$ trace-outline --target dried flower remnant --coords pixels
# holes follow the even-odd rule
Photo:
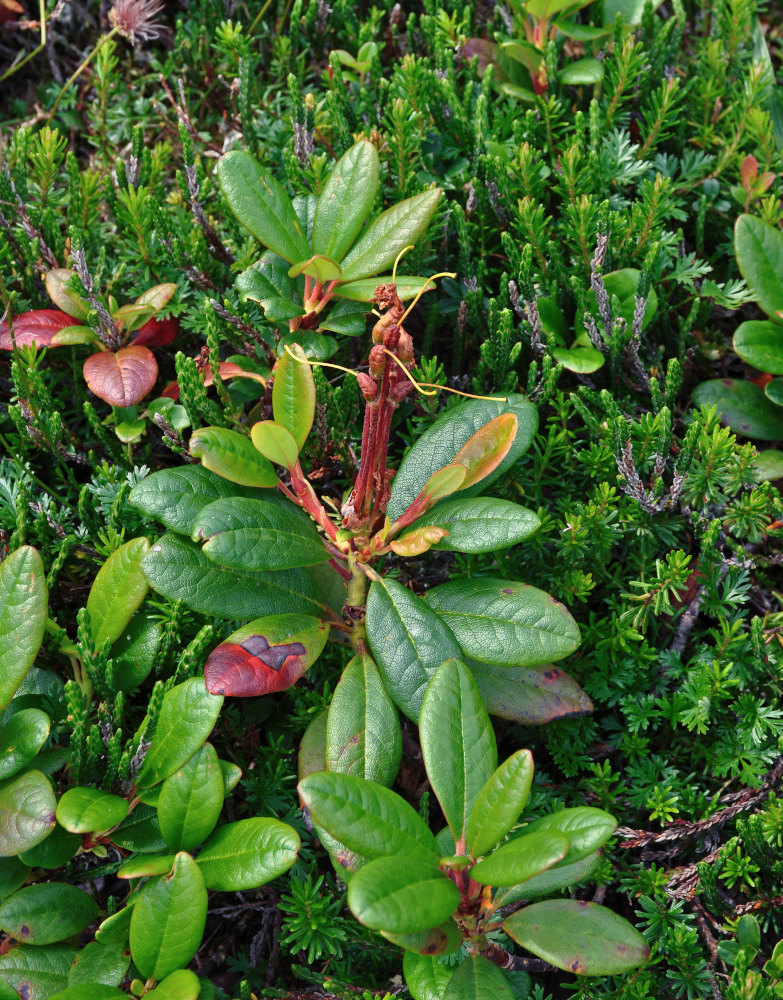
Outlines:
[[[164,4],[158,0],[116,0],[109,12],[109,20],[118,33],[127,39],[133,44],[139,42],[143,43],[167,37],[171,34],[169,29],[155,20],[164,8]]]

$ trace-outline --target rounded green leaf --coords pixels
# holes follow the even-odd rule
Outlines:
[[[734,350],[742,360],[763,372],[775,375],[783,375],[783,324],[769,321],[745,321],[734,332],[733,343]]]
[[[0,928],[22,943],[40,945],[56,943],[81,932],[94,920],[98,913],[98,905],[85,891],[64,883],[50,882],[36,884],[20,889],[0,905]]]
[[[256,571],[285,569],[328,561],[330,556],[312,521],[290,504],[288,508],[259,499],[234,498],[216,501],[204,508],[195,519],[192,536],[194,541],[206,540],[202,546],[203,553],[213,562],[225,567]]]
[[[367,302],[371,301],[378,285],[391,283],[393,275],[380,275],[376,277],[346,281],[337,286],[334,293],[336,298],[342,298],[350,301]],[[416,297],[423,289],[432,290],[435,286],[431,279],[425,277],[402,275],[398,274],[396,282],[397,294],[402,301],[408,301]]]
[[[263,309],[267,320],[273,323],[284,323],[293,318],[305,314],[301,302],[301,291],[297,292],[297,284],[303,285],[303,281],[296,282],[288,274],[288,265],[276,253],[267,253],[249,268],[239,274],[236,283],[236,288],[242,301],[257,301]]]
[[[497,748],[493,729],[476,684],[469,670],[458,659],[449,659],[437,669],[423,696],[419,724],[421,748],[427,774],[456,842],[463,840],[469,816],[480,791],[497,766]]]
[[[224,784],[224,797],[228,797],[238,783],[242,776],[242,770],[239,766],[227,761],[219,760],[219,763]]]
[[[80,951],[69,971],[68,980],[70,985],[79,985],[84,986],[101,984],[110,987],[117,987],[123,980],[130,964],[130,955],[125,946],[125,942],[112,945],[93,940]]]
[[[224,797],[224,782],[216,751],[211,744],[206,743],[180,768],[166,778],[163,784],[157,806],[159,826],[167,845],[174,851],[191,850],[201,844],[213,830],[221,811]]]
[[[290,470],[294,469],[297,463],[300,448],[296,440],[287,428],[271,420],[266,420],[255,423],[251,430],[251,437],[253,445],[264,457],[274,464],[282,466]]]
[[[702,383],[693,390],[693,403],[698,406],[710,405],[715,406],[720,414],[721,422],[737,434],[766,441],[783,440],[783,411],[765,396],[764,391],[752,382],[732,379],[718,379]]]
[[[48,737],[52,722],[45,713],[35,708],[28,708],[15,713],[0,730],[0,780],[4,780],[16,773],[34,758]]]
[[[0,857],[0,902],[25,883],[32,867],[26,864],[17,856],[11,857]]]
[[[321,772],[308,775],[298,786],[300,797],[307,806],[316,822],[330,834],[353,851],[370,859],[380,858],[390,854],[400,854],[409,857],[423,857],[429,861],[439,858],[437,843],[429,828],[415,810],[397,794],[374,782],[343,774]],[[441,922],[436,920],[431,926]]]
[[[555,719],[581,716],[593,712],[592,703],[580,686],[566,672],[551,664],[538,668],[496,666],[471,660],[467,662],[473,673],[489,713],[496,716],[528,725],[542,725]]]
[[[403,971],[406,984],[414,1000],[442,1000],[443,994],[454,972],[453,967],[442,963],[435,957],[416,954],[407,950],[403,958]]]
[[[413,721],[417,721],[425,688],[437,668],[443,661],[461,656],[461,651],[456,639],[445,623],[419,598],[395,580],[385,578],[371,583],[367,602],[366,623],[368,641],[386,687],[394,701]]]
[[[110,649],[111,667],[108,677],[111,690],[130,692],[139,687],[151,672],[154,666],[162,638],[163,628],[160,619],[145,613],[137,612]]]
[[[294,343],[280,356],[275,366],[272,394],[273,417],[275,422],[288,430],[295,440],[299,451],[304,445],[314,421],[316,395],[314,378],[302,347],[298,344]]]
[[[241,486],[269,488],[277,484],[277,476],[272,466],[258,451],[247,437],[235,431],[218,427],[204,427],[194,432],[190,439],[189,448],[192,455],[201,459],[202,465],[210,471]]]
[[[48,606],[48,592],[43,564],[39,553],[30,546],[23,546],[6,557],[0,564],[0,710],[7,706],[33,663],[43,638]]]
[[[569,63],[560,72],[558,78],[560,83],[567,85],[589,85],[599,83],[604,77],[604,67],[602,62],[593,58],[582,58]]]
[[[478,882],[495,887],[513,886],[525,882],[532,877],[548,869],[565,858],[569,850],[569,841],[564,835],[550,831],[541,831],[518,837],[506,843],[470,869],[470,876]]]
[[[460,894],[455,884],[440,871],[437,861],[401,855],[391,857],[382,857],[368,863],[352,876],[348,886],[347,902],[356,917],[362,924],[373,929],[405,934],[428,931],[446,921],[459,905]]]
[[[455,921],[451,917],[442,924],[423,932],[404,934],[400,934],[381,930],[381,934],[392,943],[409,951],[428,956],[450,954],[459,949],[463,941],[461,932]]]
[[[398,519],[419,494],[432,474],[442,468],[453,463],[458,452],[478,430],[501,414],[514,413],[518,423],[517,433],[511,448],[501,463],[489,475],[469,488],[463,495],[475,495],[484,490],[510,467],[530,446],[538,426],[538,412],[535,406],[521,395],[511,394],[504,400],[466,400],[441,414],[416,441],[403,460],[394,478],[387,513],[392,522]]]
[[[133,857],[119,868],[116,873],[118,878],[132,879],[162,875],[169,873],[173,866],[176,856],[172,854],[168,855],[151,855],[147,854]]]
[[[112,986],[81,982],[76,985],[70,986],[54,994],[49,995],[49,1000],[113,1000],[120,998],[127,1000],[127,994]]]
[[[140,802],[112,834],[111,838],[113,843],[126,850],[145,854],[166,851],[166,844],[162,836],[158,825],[156,808]]]
[[[107,945],[124,945],[128,942],[130,923],[135,897],[132,897],[133,901],[111,916],[103,920],[96,931],[96,940]]]
[[[272,175],[267,171],[247,152],[234,150],[221,157],[217,166],[217,174],[222,192],[228,206],[240,222],[265,246],[291,263],[310,257],[310,248],[290,198]]]
[[[86,833],[107,831],[121,823],[128,814],[128,802],[119,796],[88,787],[75,787],[65,792],[58,803],[56,814],[58,822],[68,831],[81,834]]]
[[[535,955],[563,970],[580,975],[604,976],[624,973],[644,963],[649,956],[649,950],[642,936],[623,918],[606,908],[593,903],[575,900],[561,899],[536,903],[513,914],[502,923],[503,930],[514,940]]]
[[[347,665],[336,688],[329,708],[326,735],[326,766],[331,771],[364,778],[389,787],[396,777],[402,757],[402,735],[396,708],[385,690],[378,668],[368,655],[357,655]]]
[[[313,255],[308,259],[295,263],[288,271],[289,277],[295,278],[301,275],[306,275],[323,284],[332,281],[339,281],[341,274],[340,266],[333,260],[323,255]]]
[[[500,548],[506,548],[530,536],[538,529],[540,522],[536,514],[514,503],[504,500],[486,497],[477,497],[468,500],[456,499],[443,501],[417,520],[400,538],[403,539],[414,530],[426,526],[440,527],[448,531],[448,535],[439,542],[433,545],[434,549],[472,553],[490,552]]]
[[[239,891],[258,887],[286,872],[296,859],[300,844],[299,836],[293,828],[277,820],[269,818],[251,818],[224,825],[213,833],[198,856],[197,862],[209,889],[223,891]]]
[[[169,690],[163,700],[151,744],[146,754],[136,782],[137,786],[141,788],[152,786],[170,775],[188,761],[207,739],[217,720],[223,701],[221,696],[211,695],[206,688],[202,677],[187,680]]]
[[[773,482],[783,477],[783,452],[775,449],[766,449],[759,451],[756,466],[754,479],[758,482],[771,481]],[[781,384],[783,390],[783,380],[778,380]],[[783,397],[781,403],[783,406]]]
[[[176,857],[171,873],[149,882],[142,888],[132,911],[130,926],[130,945],[133,961],[144,977],[159,980],[189,963],[200,946],[205,926],[208,900],[203,876],[193,857],[182,851]]]
[[[0,787],[0,857],[15,856],[34,847],[46,838],[55,825],[56,799],[50,783],[41,772],[33,770],[25,772],[11,779]]]
[[[604,853],[603,849],[599,849],[576,863],[560,863],[528,879],[524,884],[499,891],[494,896],[496,908],[525,900],[526,901],[550,895],[560,890],[569,888],[588,879],[600,864]]]
[[[201,992],[201,983],[195,973],[186,969],[178,969],[167,976],[156,988],[145,995],[159,1000],[198,1000]]]
[[[514,996],[509,982],[499,968],[481,955],[468,955],[450,979],[443,995],[443,1000],[513,1000]]]
[[[39,844],[20,855],[20,859],[27,865],[32,867],[49,869],[58,868],[66,864],[78,852],[82,845],[82,837],[68,832],[61,825],[56,825],[49,835]]]
[[[775,378],[768,382],[764,388],[765,396],[777,406],[783,406],[783,378]]]
[[[381,214],[364,230],[341,262],[342,280],[348,282],[379,274],[385,269],[392,266],[401,250],[410,245],[415,245],[421,236],[425,233],[437,206],[441,192],[440,188],[434,188],[399,203]]]
[[[361,140],[348,149],[337,162],[323,187],[316,205],[312,234],[312,246],[314,253],[324,255],[339,262],[357,237],[366,218],[372,208],[379,183],[379,158],[375,146],[367,140]]]
[[[515,582],[488,578],[479,578],[451,582],[435,587],[426,593],[424,600],[450,629],[465,654],[481,662],[512,666],[531,666],[566,657],[578,647],[580,639],[578,626],[565,607],[548,594],[536,588]]]
[[[48,946],[22,945],[12,948],[4,954],[0,955],[0,984],[9,984],[24,1000],[46,1000],[67,987],[67,978],[69,969],[77,953],[77,948],[67,945],[56,944]]]
[[[573,349],[559,348],[554,349],[552,353],[556,362],[563,365],[566,370],[582,374],[590,374],[602,368],[605,363],[605,357],[600,351],[593,347],[578,347]]]
[[[774,316],[778,310],[783,310],[783,233],[760,218],[743,213],[736,221],[734,233],[734,243],[738,267],[761,308],[767,315]]]
[[[617,826],[615,818],[605,811],[592,807],[581,807],[563,809],[534,821],[526,826],[523,832],[524,836],[541,831],[563,834],[571,845],[566,860],[569,865],[581,860],[601,846],[610,838]]]
[[[470,812],[466,835],[466,844],[471,857],[477,858],[483,856],[505,837],[517,821],[527,801],[533,777],[534,767],[532,755],[529,750],[521,749],[503,762],[487,780],[481,789]]]
[[[149,586],[141,567],[142,559],[150,547],[147,538],[140,537],[123,544],[110,555],[97,574],[90,591],[86,606],[90,616],[90,624],[94,641],[99,647],[107,638],[112,642],[117,640],[144,599]]]

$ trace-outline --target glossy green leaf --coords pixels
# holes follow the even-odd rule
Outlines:
[[[130,946],[133,960],[143,977],[159,980],[189,963],[200,946],[205,926],[208,900],[203,875],[193,858],[184,851],[177,855],[170,875],[152,880],[144,885],[133,908],[130,926]]]
[[[262,456],[245,435],[221,427],[205,427],[196,431],[190,438],[189,449],[193,456],[201,459],[202,465],[212,472],[241,486],[269,488],[277,484],[277,476],[271,464]]]
[[[385,930],[395,933],[410,933],[423,932],[439,925],[448,919],[460,903],[460,895],[456,885],[440,871],[436,859],[398,855],[391,857],[382,857],[368,863],[352,876],[348,886],[347,902],[352,912],[362,924],[376,930]]]
[[[165,695],[158,717],[151,744],[146,754],[136,782],[140,789],[159,783],[184,765],[205,742],[216,723],[224,698],[208,693],[202,677],[189,679],[171,688]]]
[[[51,726],[49,716],[36,708],[28,708],[15,713],[0,729],[0,780],[6,779],[19,771],[34,758],[48,737]]]
[[[777,406],[783,406],[783,378],[776,378],[768,382],[764,388],[765,396]]]
[[[484,490],[510,467],[530,446],[538,426],[538,413],[534,405],[520,395],[509,395],[506,400],[467,400],[441,414],[416,441],[403,460],[394,478],[387,513],[391,521],[396,520],[416,498],[433,472],[453,463],[458,452],[479,429],[501,414],[509,412],[517,416],[518,426],[516,437],[506,457],[491,474],[465,491],[465,495],[475,495]]]
[[[468,955],[463,962],[459,965],[450,979],[443,995],[443,1000],[513,1000],[514,996],[509,982],[499,968],[481,955]]]
[[[631,970],[644,963],[649,956],[649,950],[642,936],[623,918],[606,908],[593,903],[575,900],[561,899],[536,903],[514,913],[503,922],[502,928],[510,937],[529,951],[560,969],[580,975],[617,975]]]
[[[201,992],[201,984],[195,973],[186,969],[179,969],[170,974],[154,989],[145,995],[156,1000],[198,1000]]]
[[[416,811],[397,794],[374,782],[343,774],[322,772],[309,775],[299,783],[299,794],[317,823],[351,850],[371,859],[397,854],[431,860],[440,856],[434,836]]]
[[[291,333],[282,335],[277,344],[276,352],[278,357],[282,355],[287,345],[297,343],[301,346],[307,358],[323,361],[328,360],[337,351],[338,345],[336,339],[315,332],[300,329]]]
[[[340,266],[333,260],[323,255],[313,255],[308,259],[296,263],[287,271],[290,277],[295,278],[301,275],[306,275],[323,284],[332,281],[339,281],[341,274]]]
[[[425,232],[437,206],[441,192],[439,188],[434,188],[399,203],[382,213],[361,233],[341,263],[343,281],[349,282],[375,275],[392,266],[401,250],[410,245],[414,245]]]
[[[756,482],[775,481],[783,477],[783,451],[772,449],[767,449],[759,451],[755,474],[754,478]],[[783,380],[776,380],[780,382],[783,389]],[[783,397],[780,404],[783,405]]]
[[[602,275],[602,279],[610,301],[617,300],[617,307],[613,318],[622,317],[626,323],[625,336],[628,340],[632,334],[633,319],[636,306],[636,296],[641,278],[641,271],[633,268],[625,268]],[[648,294],[642,321],[642,330],[646,329],[657,313],[657,295],[653,287]],[[592,348],[582,316],[578,313],[574,323],[577,342],[582,343],[585,350]],[[587,308],[596,320],[599,330],[603,332],[603,323],[600,319],[595,293],[591,288],[587,295]]]
[[[121,823],[128,813],[128,802],[123,798],[91,787],[75,787],[65,792],[58,803],[56,813],[58,822],[67,830],[73,833],[82,833],[106,831]]]
[[[768,321],[745,321],[734,332],[733,343],[734,350],[742,360],[763,372],[775,375],[783,375],[783,323]],[[783,257],[781,261],[783,274]]]
[[[48,592],[43,564],[39,553],[30,546],[23,546],[7,556],[0,564],[0,710],[7,706],[33,663],[43,638],[48,606]]]
[[[598,808],[582,806],[573,808],[563,809],[534,821],[525,827],[522,835],[526,836],[535,832],[542,831],[564,834],[571,846],[565,863],[572,864],[585,858],[608,840],[617,826],[617,821],[608,813]]]
[[[427,775],[456,841],[463,840],[469,816],[480,791],[497,766],[497,748],[493,729],[476,684],[468,668],[457,659],[449,659],[438,668],[427,687],[422,700],[419,724],[420,742]]]
[[[379,285],[392,283],[392,274],[342,282],[335,290],[335,297],[360,302],[371,302],[376,289]],[[427,285],[429,290],[435,287],[429,278],[417,276],[398,275],[396,283],[397,294],[403,302],[415,298]]]
[[[112,690],[129,692],[137,689],[150,674],[155,664],[163,633],[162,623],[158,617],[137,611],[110,650],[111,667],[108,673],[108,681]]]
[[[206,743],[180,768],[164,780],[157,807],[159,826],[167,845],[174,851],[195,849],[213,830],[221,811],[224,797],[224,782],[216,751],[211,744]]]
[[[118,639],[145,598],[149,585],[141,569],[141,562],[149,547],[149,541],[144,537],[138,537],[122,545],[111,554],[99,571],[91,587],[86,606],[90,616],[90,624],[94,641],[99,647],[107,638],[112,642]]]
[[[296,568],[283,571],[249,571],[224,568],[208,559],[197,545],[173,533],[166,533],[152,546],[143,563],[143,569],[153,588],[164,596],[174,600],[181,600],[193,610],[216,617],[234,619],[251,619],[267,614],[303,613],[320,618],[324,612],[321,596],[313,580],[304,569]]]
[[[126,999],[128,995],[115,987],[96,983],[79,982],[78,984],[66,987],[65,989],[49,995],[49,1000],[114,1000],[118,998]]]
[[[359,233],[373,205],[379,182],[379,159],[375,146],[367,140],[361,140],[348,149],[337,162],[322,189],[316,208],[312,234],[313,252],[341,261]]]
[[[305,353],[299,344],[293,343],[279,358],[275,367],[272,394],[273,420],[288,431],[296,442],[298,450],[301,450],[310,432],[314,419],[316,395],[314,378],[310,367],[307,363]]]
[[[392,943],[406,950],[422,955],[434,956],[453,953],[461,947],[463,940],[461,932],[454,919],[450,918],[438,926],[423,932],[402,934],[382,930],[380,934]]]
[[[264,310],[266,319],[272,323],[282,323],[305,314],[301,302],[301,293],[297,288],[297,284],[303,284],[303,279],[296,280],[288,276],[288,264],[275,253],[268,253],[249,268],[239,274],[236,283],[236,288],[242,301],[252,300],[258,302]]]
[[[329,560],[330,556],[312,521],[291,505],[287,508],[258,499],[235,498],[213,502],[205,507],[195,519],[192,536],[194,541],[203,541],[202,550],[209,560],[222,566],[242,570],[277,570],[315,564]]]
[[[359,304],[343,298],[334,305],[320,322],[319,329],[337,333],[343,336],[358,336],[364,334],[367,326],[368,308],[365,304]],[[332,343],[336,346],[335,338],[328,338]],[[302,343],[302,347],[306,349],[306,344]]]
[[[308,242],[312,247],[312,234],[316,209],[318,200],[318,195],[312,194],[300,194],[293,197],[293,205],[299,220],[307,237]]]
[[[233,150],[219,159],[217,167],[218,178],[223,195],[229,207],[240,222],[265,246],[291,263],[309,257],[310,248],[290,198],[279,183],[247,152]]]
[[[123,943],[111,945],[93,940],[80,951],[69,971],[68,979],[69,985],[95,985],[100,984],[111,987],[118,987],[123,980],[130,964],[130,955]]]
[[[540,522],[536,514],[517,504],[504,500],[487,497],[477,497],[466,500],[456,499],[443,501],[417,520],[400,538],[404,539],[412,530],[426,525],[436,526],[448,530],[448,535],[432,547],[440,550],[479,553],[508,547],[532,535],[538,529]]]
[[[568,85],[590,85],[598,83],[604,78],[604,66],[602,62],[593,58],[582,58],[569,63],[559,72],[558,79],[561,84]]]
[[[0,903],[25,883],[32,867],[26,864],[17,856],[10,857],[0,857]]]
[[[762,310],[770,316],[774,316],[778,310],[783,310],[783,232],[754,215],[742,214],[736,221],[734,233],[734,244],[738,267]]]
[[[624,25],[637,25],[641,23],[647,0],[604,0],[603,11],[603,23],[607,26],[613,25],[618,13],[622,15]],[[655,11],[661,4],[662,0],[652,0],[652,10]]]
[[[511,829],[517,821],[527,801],[534,772],[533,758],[529,750],[520,749],[501,764],[487,780],[481,789],[470,812],[466,833],[467,849],[472,857],[477,858],[487,854]]]
[[[496,907],[509,905],[524,900],[530,900],[551,895],[560,890],[569,888],[588,879],[599,866],[603,856],[603,849],[600,849],[573,864],[562,862],[539,874],[532,877],[522,885],[501,890],[494,895]]]
[[[116,872],[118,878],[127,879],[156,876],[168,874],[172,869],[176,855],[172,854],[165,855],[147,854],[145,855],[136,855],[122,865]]]
[[[56,943],[81,932],[94,920],[98,913],[98,906],[91,896],[74,886],[57,882],[35,884],[21,889],[0,904],[0,928],[10,936],[23,943],[41,945]]]
[[[77,953],[77,948],[67,945],[57,944],[48,946],[20,945],[12,948],[0,956],[0,983],[7,983],[16,990],[19,997],[23,997],[27,1000],[46,1000],[67,987],[67,978],[69,969]],[[87,1000],[81,996],[78,1000]]]
[[[333,695],[328,714],[325,751],[326,765],[330,771],[353,775],[390,787],[396,777],[402,757],[402,735],[397,711],[385,689],[377,666],[368,655],[357,655],[347,665]]]
[[[49,869],[59,868],[64,865],[76,855],[82,845],[82,839],[80,835],[70,833],[58,823],[45,839],[31,849],[20,854],[20,860],[31,867]]]
[[[702,383],[695,388],[692,396],[694,404],[698,406],[710,405],[716,407],[721,417],[721,422],[737,434],[765,441],[783,440],[783,411],[765,396],[764,391],[752,382],[732,379],[717,379]]]
[[[573,349],[557,348],[553,350],[552,354],[556,362],[563,365],[566,370],[582,374],[590,374],[602,368],[605,363],[605,356],[598,350],[593,347],[578,347]]]
[[[166,844],[159,830],[156,808],[141,802],[112,833],[112,842],[125,850],[141,853],[154,853],[166,850]]]
[[[22,853],[34,847],[46,838],[55,825],[56,800],[51,784],[40,771],[31,770],[14,777],[0,787],[0,857],[8,857]]]
[[[414,1000],[442,1000],[445,989],[454,972],[454,968],[440,962],[436,957],[419,955],[407,950],[403,958],[403,971],[406,984]]]
[[[385,578],[372,583],[367,600],[366,624],[368,641],[386,687],[395,703],[413,720],[417,722],[425,687],[433,674],[442,661],[461,656],[461,651],[456,639],[447,626],[423,601],[395,580]]]
[[[471,868],[469,875],[477,881],[494,887],[511,886],[520,884],[548,869],[565,858],[569,850],[569,841],[564,835],[549,831],[540,831],[512,839]]]
[[[256,888],[286,872],[296,860],[300,845],[299,836],[292,827],[273,818],[251,818],[224,825],[213,833],[198,856],[197,862],[209,889],[223,891],[238,891]]]
[[[468,664],[474,675],[488,711],[491,715],[528,725],[542,725],[555,719],[581,716],[593,712],[592,703],[580,686],[564,671],[551,664],[538,668],[496,666],[469,660]]]
[[[156,519],[172,530],[190,536],[194,520],[203,507],[216,500],[229,497],[257,497],[256,490],[234,484],[197,465],[188,465],[162,470],[146,477],[131,490],[129,502],[147,516]]]
[[[529,666],[560,659],[574,651],[579,646],[580,636],[578,626],[565,607],[548,594],[536,588],[515,582],[488,578],[455,581],[435,587],[426,593],[424,600],[438,615],[451,631],[465,654],[479,661],[498,665]]]
[[[96,931],[95,935],[97,941],[110,946],[117,945],[125,946],[128,941],[131,915],[136,896],[128,904],[111,916],[103,920]]]

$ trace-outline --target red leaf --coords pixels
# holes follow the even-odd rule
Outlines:
[[[40,348],[51,346],[51,338],[62,329],[66,327],[79,324],[79,320],[59,310],[51,309],[43,309],[22,313],[13,319],[13,331],[17,346],[21,347],[34,344]],[[14,347],[9,323],[5,321],[0,324],[0,349],[10,350]]]
[[[243,377],[258,380],[265,384],[263,377],[254,372],[249,372],[234,362],[221,362],[219,366],[219,374],[222,379],[229,379],[235,377]],[[175,381],[168,384],[160,395],[178,401],[180,396],[179,384]],[[202,371],[205,387],[210,387],[214,382],[211,371],[210,366],[206,365]]]
[[[16,20],[17,16],[25,13],[24,7],[15,0],[0,0],[0,26],[5,25]]]
[[[152,318],[140,328],[132,343],[136,346],[160,347],[172,342],[179,333],[179,319],[174,317],[163,320]]]
[[[270,646],[265,636],[247,636],[241,643],[223,642],[209,655],[204,668],[206,687],[211,694],[242,697],[257,696],[284,690],[292,686],[306,670],[306,647],[300,642],[291,642]]]
[[[83,373],[89,388],[100,398],[114,406],[123,407],[134,405],[150,392],[157,378],[158,368],[154,357],[147,347],[131,346],[119,349],[116,353],[100,352],[89,357],[84,363]]]

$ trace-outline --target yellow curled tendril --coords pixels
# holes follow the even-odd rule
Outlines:
[[[392,276],[392,283],[396,285],[396,273],[398,264],[403,255],[410,250],[414,249],[414,245],[408,245],[401,250],[396,257],[393,269]]]
[[[420,383],[415,380],[408,370],[398,358],[391,352],[385,348],[383,348],[384,353],[388,355],[401,369],[407,378],[422,395],[429,396],[433,396],[437,394],[437,390],[441,390],[453,393],[468,398],[483,400],[507,402],[507,397],[495,397],[472,394],[460,391],[447,386],[444,386],[433,383]],[[429,387],[434,390],[428,393],[423,387]]]

